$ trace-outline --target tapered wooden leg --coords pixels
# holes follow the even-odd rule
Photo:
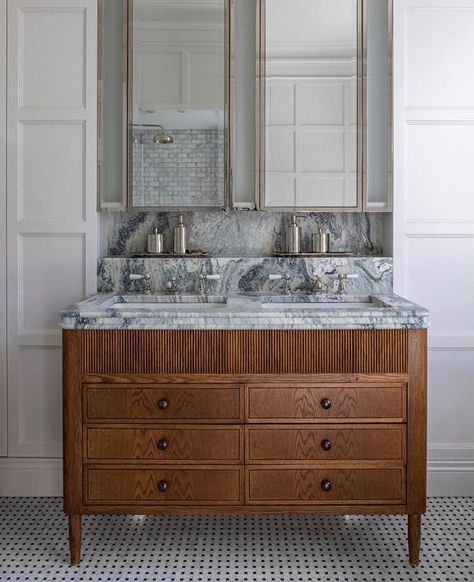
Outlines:
[[[409,561],[412,566],[416,567],[419,563],[419,558],[421,539],[421,515],[408,515],[408,533],[409,555]]]
[[[69,541],[70,551],[71,565],[79,565],[80,561],[81,553],[81,544],[82,532],[81,515],[69,515]]]

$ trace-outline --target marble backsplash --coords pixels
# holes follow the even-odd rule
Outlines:
[[[281,290],[282,281],[269,281],[269,275],[288,273],[291,278],[291,288],[293,292],[312,292],[314,284],[314,277],[321,277],[325,286],[324,291],[329,293],[336,290],[338,273],[357,274],[357,278],[349,279],[347,283],[347,294],[388,293],[392,292],[393,276],[393,263],[391,258],[381,257],[321,258],[287,257],[236,258],[226,257],[213,258],[207,257],[200,258],[190,257],[184,258],[103,258],[98,261],[98,292],[141,293],[143,289],[143,281],[130,281],[130,274],[142,274],[148,271],[152,276],[152,285],[155,292],[164,292],[166,282],[175,276],[179,292],[195,293],[199,274],[220,274],[220,280],[209,282],[207,291],[211,293],[274,292]]]
[[[201,249],[214,256],[243,257],[257,257],[270,256],[276,251],[283,251],[285,244],[285,234],[290,218],[289,213],[222,211],[207,212],[184,212],[188,235],[188,248]],[[311,233],[316,232],[321,228],[330,234],[331,251],[343,251],[363,255],[381,255],[383,251],[383,215],[378,213],[308,213],[301,215],[302,239],[303,250],[309,250],[311,245]],[[166,251],[170,251],[172,246],[172,232],[177,220],[177,213],[151,212],[123,212],[119,213],[100,214],[101,250],[102,256],[125,256],[145,251],[147,235],[156,227],[164,234]]]

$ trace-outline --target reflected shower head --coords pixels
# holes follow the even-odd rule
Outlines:
[[[174,143],[174,139],[173,136],[165,132],[164,127],[160,125],[155,126],[161,129],[160,130],[153,138],[153,143],[159,145],[163,145],[170,144]]]

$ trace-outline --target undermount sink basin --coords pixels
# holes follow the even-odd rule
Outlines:
[[[125,311],[142,310],[191,310],[205,311],[223,308],[227,306],[227,297],[219,295],[209,296],[187,295],[162,295],[164,296],[156,295],[152,296],[122,296],[119,301],[113,303],[107,308]]]
[[[294,295],[292,296],[270,296],[262,298],[261,303],[262,307],[268,309],[277,309],[281,310],[296,309],[343,309],[354,308],[363,309],[379,307],[370,297],[354,297],[342,296],[338,297],[330,296],[306,295]]]

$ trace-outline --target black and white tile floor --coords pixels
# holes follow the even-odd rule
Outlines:
[[[0,581],[171,582],[400,582],[408,581],[439,582],[474,582],[474,498],[430,499],[428,512],[424,519],[421,564],[416,570],[407,563],[406,517],[285,516],[227,517],[220,516],[186,517],[97,516],[83,518],[83,555],[81,567],[69,567],[68,556],[67,524],[59,498],[2,498],[0,502]]]

